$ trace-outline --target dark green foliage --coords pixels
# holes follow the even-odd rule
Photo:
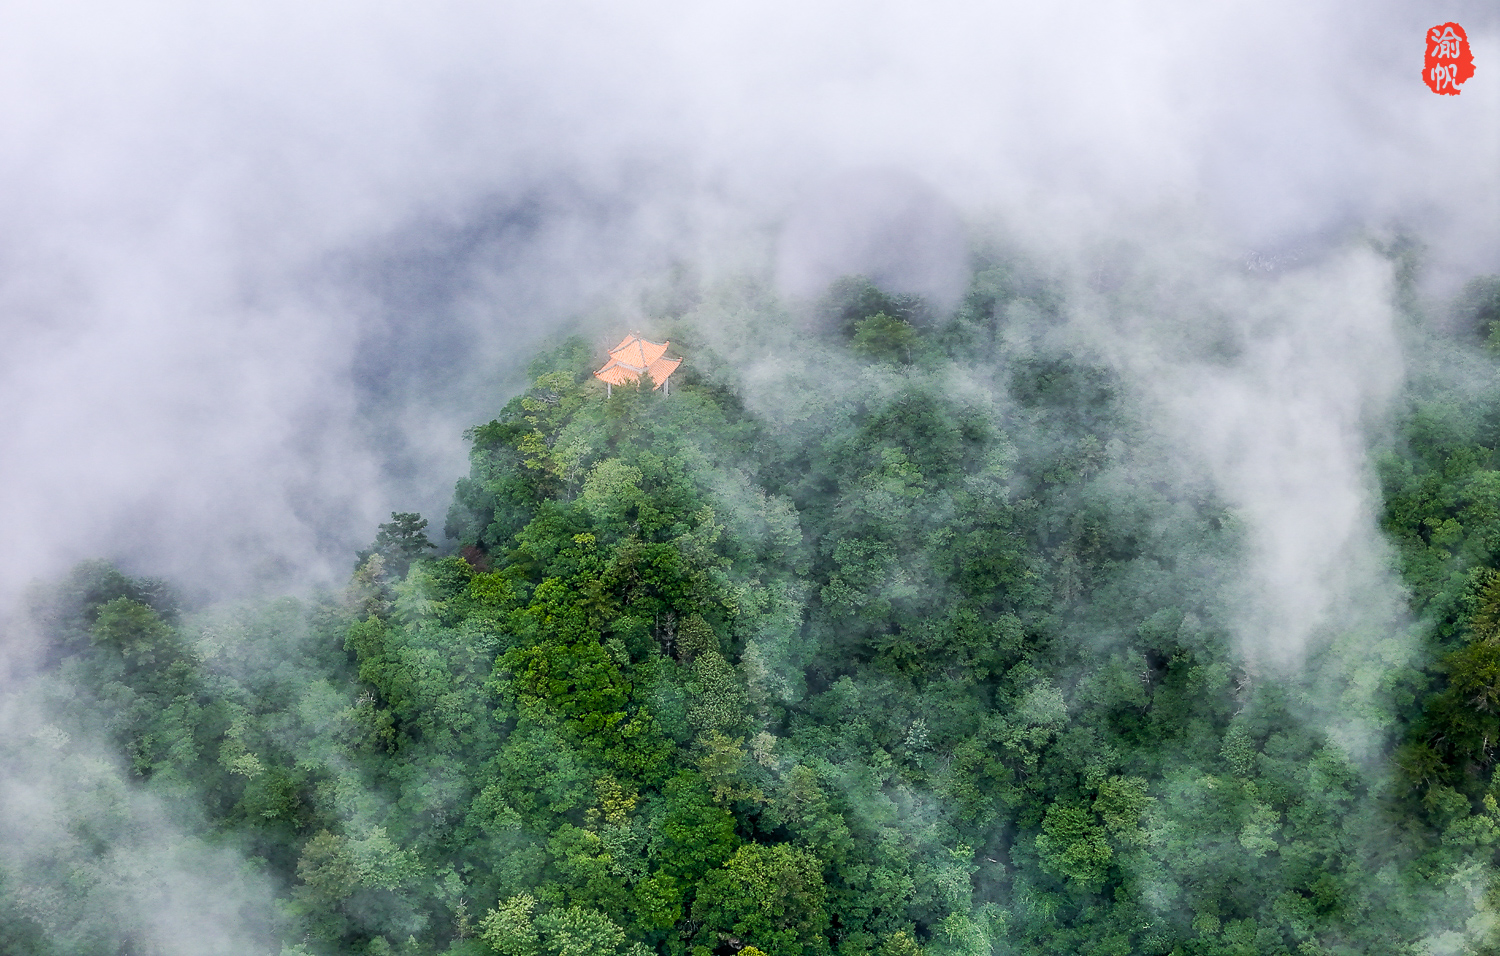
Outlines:
[[[1483,276],[1471,280],[1465,287],[1456,304],[1455,313],[1461,329],[1477,337],[1491,353],[1500,350],[1500,276]]]
[[[764,846],[746,843],[721,868],[711,871],[704,879],[693,908],[694,921],[701,924],[697,934],[711,946],[723,940],[751,941],[768,956],[810,956],[827,950],[823,935],[828,922],[819,861],[810,854],[784,845]]]
[[[184,614],[164,587],[89,564],[33,603],[69,687],[58,718],[108,735],[144,790],[201,814],[208,832],[242,844],[283,892],[274,935],[306,953],[941,956],[1000,953],[1280,954],[1484,951],[1500,818],[1493,765],[1500,732],[1500,395],[1478,388],[1454,399],[1435,379],[1415,376],[1400,445],[1382,458],[1385,516],[1416,611],[1431,622],[1431,666],[1394,671],[1371,737],[1398,753],[1396,780],[1306,719],[1313,685],[1247,669],[1228,641],[1245,544],[1233,516],[1208,492],[1183,490],[1161,440],[1134,417],[1128,388],[1098,360],[1041,344],[1061,301],[1049,284],[1016,262],[983,263],[961,310],[942,325],[923,306],[852,279],[829,294],[816,332],[799,329],[759,287],[731,285],[679,310],[688,363],[670,395],[623,387],[606,399],[588,345],[574,339],[532,365],[533,386],[471,432],[471,471],[458,485],[445,527],[462,556],[432,558],[420,515],[393,513],[343,595]],[[14,951],[36,951],[63,920],[18,904],[0,939]],[[88,951],[130,952],[126,936],[77,944]],[[84,864],[67,856],[49,880],[77,879]]]
[[[376,540],[369,549],[360,553],[358,564],[363,565],[371,555],[379,555],[383,560],[383,568],[386,574],[397,578],[404,577],[414,560],[425,556],[429,550],[436,547],[423,532],[429,522],[416,513],[400,513],[392,512],[392,521],[379,525]]]
[[[820,303],[817,312],[818,321],[825,329],[839,332],[847,336],[854,334],[862,321],[878,314],[909,326],[926,326],[932,321],[931,309],[920,297],[881,290],[863,276],[850,276],[834,282]]]
[[[89,641],[93,625],[103,607],[116,599],[126,599],[149,608],[166,621],[175,621],[181,612],[180,600],[168,583],[154,579],[132,579],[104,561],[90,561],[78,564],[64,580],[51,588],[34,592],[30,599],[32,617],[46,628],[53,639],[52,650],[57,654],[80,651]]]
[[[906,363],[911,360],[913,350],[918,340],[915,330],[905,321],[879,312],[856,323],[850,345],[857,354],[878,361]]]

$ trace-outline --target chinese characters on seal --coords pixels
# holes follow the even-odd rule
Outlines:
[[[1423,80],[1432,92],[1445,95],[1457,95],[1462,91],[1458,88],[1474,74],[1473,58],[1468,39],[1464,30],[1458,23],[1448,22],[1429,29],[1425,36],[1426,46],[1423,71]]]

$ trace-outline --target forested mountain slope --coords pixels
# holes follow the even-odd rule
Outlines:
[[[275,890],[252,945],[281,953],[628,954],[1326,954],[1482,952],[1495,945],[1496,740],[1500,738],[1500,387],[1478,342],[1427,340],[1405,399],[1401,440],[1382,453],[1385,519],[1430,650],[1381,674],[1372,712],[1380,759],[1361,764],[1310,717],[1314,682],[1249,665],[1230,643],[1231,589],[1243,563],[1244,528],[1207,482],[1190,480],[1105,362],[1056,343],[1060,294],[999,260],[978,270],[963,308],[949,319],[855,281],[834,290],[818,317],[792,318],[755,283],[719,287],[661,321],[685,361],[669,396],[595,382],[596,350],[575,339],[536,360],[530,389],[472,432],[472,465],[446,518],[446,556],[434,556],[419,518],[394,515],[342,593],[319,601],[182,609],[168,587],[91,563],[34,600],[50,643],[50,669],[34,690],[53,717],[40,740],[4,742],[10,765],[84,781],[64,817],[68,851],[41,858],[7,851],[1,938],[6,953],[144,952],[146,929],[89,902],[126,874],[133,790],[199,823],[182,854],[238,850]],[[98,734],[114,741],[134,778],[124,784],[72,741]],[[1481,283],[1469,326],[1488,318]],[[1441,371],[1462,360],[1467,387]]]

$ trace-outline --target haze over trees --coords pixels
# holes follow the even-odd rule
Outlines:
[[[0,953],[156,953],[165,930],[150,915],[187,891],[174,876],[141,865],[139,846],[157,814],[192,823],[163,853],[180,871],[236,874],[192,898],[204,922],[242,926],[233,938],[206,933],[194,951],[325,954],[882,956],[1465,953],[1497,947],[1500,700],[1500,395],[1494,368],[1495,279],[1476,281],[1459,301],[1462,328],[1446,338],[1409,327],[1414,356],[1394,441],[1379,451],[1382,518],[1424,649],[1402,657],[1331,625],[1326,660],[1298,674],[1255,665],[1233,642],[1248,537],[1243,521],[1206,481],[1191,482],[1117,370],[1050,335],[1066,306],[1062,289],[1011,257],[980,258],[963,304],[948,317],[854,279],[835,286],[815,317],[793,316],[756,282],[727,283],[692,296],[660,321],[685,360],[670,395],[594,382],[598,351],[574,338],[536,358],[526,392],[470,431],[471,473],[458,482],[438,548],[429,518],[393,512],[340,594],[193,608],[168,586],[92,562],[34,594],[30,612],[48,644],[46,669],[19,695],[46,718],[29,741],[0,741],[7,766],[71,792],[68,802],[10,822],[0,860]],[[1359,687],[1365,737],[1358,748],[1320,721],[1326,675]],[[26,828],[47,826],[46,854]]]

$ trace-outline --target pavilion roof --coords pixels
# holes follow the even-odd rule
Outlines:
[[[654,388],[660,388],[670,374],[680,366],[681,359],[669,358],[664,355],[670,343],[654,343],[644,339],[637,333],[628,334],[616,347],[609,350],[610,359],[594,373],[596,377],[612,385],[620,385],[633,380],[638,380],[643,373],[651,378]]]

